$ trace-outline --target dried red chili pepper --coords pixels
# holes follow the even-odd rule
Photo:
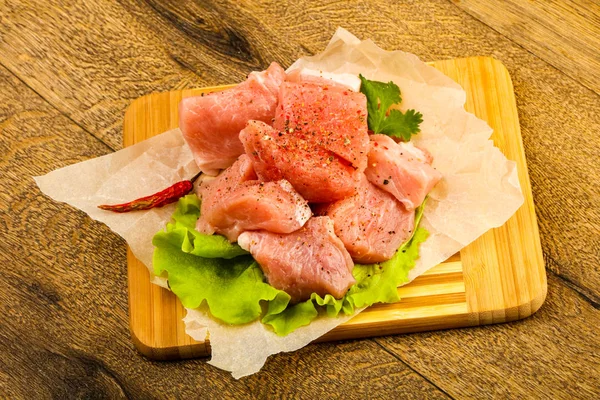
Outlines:
[[[186,195],[192,190],[194,181],[202,174],[199,173],[191,179],[178,182],[167,188],[151,195],[147,196],[125,203],[113,205],[99,205],[98,208],[119,213],[141,210],[146,210],[163,206],[174,202]]]

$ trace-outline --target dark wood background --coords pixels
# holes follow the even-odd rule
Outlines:
[[[594,1],[356,1],[239,2],[235,1],[124,0],[116,1],[0,0],[0,398],[101,398],[200,397],[209,398],[324,397],[347,398],[600,398],[600,83],[600,5]],[[383,48],[409,51],[428,61],[479,55],[492,56],[505,63],[513,79],[548,276],[548,297],[542,309],[528,319],[503,325],[312,345],[294,353],[273,356],[260,373],[237,381],[200,359],[176,362],[155,362],[142,357],[134,348],[128,332],[125,242],[103,226],[70,207],[47,200],[36,187],[31,176],[121,149],[123,112],[131,101],[146,93],[239,82],[252,70],[262,69],[274,60],[286,66],[301,56],[322,51],[337,26],[343,26],[361,38],[371,38]]]

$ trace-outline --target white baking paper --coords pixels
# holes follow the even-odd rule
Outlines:
[[[347,31],[339,28],[322,54],[299,59],[288,70],[307,68],[335,73],[362,74],[370,79],[395,82],[401,89],[403,96],[402,109],[414,108],[424,114],[421,132],[413,138],[415,144],[428,150],[434,157],[434,166],[445,176],[430,195],[422,222],[431,235],[421,247],[421,257],[409,276],[411,280],[455,253],[491,228],[501,226],[522,204],[523,198],[519,185],[515,163],[506,159],[490,140],[491,127],[463,109],[467,95],[455,82],[413,55],[399,51],[385,52],[369,40],[361,41]],[[98,210],[97,205],[123,202],[156,192],[180,180],[192,177],[198,170],[179,130],[175,129],[115,153],[66,167],[35,179],[42,192],[58,201],[65,202],[82,210],[93,218],[106,224],[125,239],[136,256],[152,271],[152,236],[167,225],[175,205],[142,212],[119,214]],[[205,340],[209,331],[212,353],[211,364],[231,372],[235,379],[259,371],[269,355],[301,348],[350,318],[346,316],[335,319],[321,318],[285,337],[279,337],[259,322],[234,327],[222,324],[208,317],[205,309],[189,310],[185,318],[186,332],[197,340]],[[165,281],[154,277],[154,282],[165,286]]]
[[[119,204],[157,192],[179,181],[193,177],[199,170],[188,147],[185,142],[179,129],[174,129],[114,153],[55,170],[43,176],[33,177],[41,191],[55,200],[69,204],[85,212],[92,218],[102,222],[126,240],[134,255],[149,268],[153,282],[167,288],[166,280],[153,275],[152,264],[153,247],[151,240],[155,233],[164,229],[175,208],[175,204],[149,210],[120,214],[99,209],[99,204]]]

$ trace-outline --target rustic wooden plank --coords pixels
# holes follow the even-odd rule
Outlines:
[[[160,39],[116,3],[107,1],[66,3],[58,0],[52,1],[39,0],[26,2],[6,1],[0,2],[0,37],[0,62],[43,97],[85,129],[115,149],[121,148],[121,129],[123,112],[131,100],[151,91],[204,83],[200,76],[179,64],[176,57],[162,47]],[[199,65],[201,69],[208,67],[207,63]]]
[[[0,280],[0,398],[172,398],[176,397],[245,398],[294,396],[314,398],[332,393],[348,398],[367,397],[374,391],[386,398],[406,398],[415,397],[448,398],[444,393],[372,341],[329,344],[315,346],[272,360],[264,372],[240,381],[233,380],[230,375],[206,364],[206,360],[193,360],[176,363],[154,362],[140,355],[132,345],[128,326],[125,245],[105,226],[95,222],[68,206],[54,203],[40,193],[31,177],[66,165],[111,152],[108,147],[85,132],[28,88],[6,69],[0,67],[0,151],[3,156],[0,162],[0,264],[3,268]]]
[[[209,67],[204,70],[192,69],[202,76],[210,77],[215,75],[213,70],[227,66],[234,75],[230,81],[213,82],[216,84],[232,83],[244,80],[249,71],[266,68],[273,60],[286,66],[298,57],[300,49],[296,43],[279,37],[276,27],[270,27],[262,23],[260,9],[251,6],[246,8],[237,6],[235,2],[210,1],[206,2],[171,0],[164,1],[152,0],[125,0],[120,2],[125,10],[143,21],[148,29],[160,36],[169,37],[170,47],[178,54],[185,65],[196,66],[198,57],[211,57]],[[197,54],[189,49],[201,49],[203,54]]]
[[[408,50],[427,60],[492,54],[507,66],[513,79],[546,263],[592,303],[600,304],[600,245],[597,233],[600,229],[600,188],[594,184],[600,165],[598,138],[600,119],[598,96],[505,37],[446,2],[367,3],[360,1],[323,4],[314,1],[294,2],[282,8],[280,2],[268,1],[255,5],[229,3],[220,10],[246,10],[256,16],[254,30],[266,26],[275,38],[260,35],[259,53],[286,43],[303,53],[320,51],[337,25],[344,26],[363,38],[371,37],[385,48]],[[124,251],[114,252],[125,245],[101,226],[81,217],[64,237],[53,231],[66,226],[74,211],[51,205],[41,199],[18,198],[14,190],[0,193],[1,201],[16,196],[9,213],[0,218],[3,231],[10,230],[1,250],[15,251],[3,265],[14,265],[26,278],[3,278],[1,290],[19,286],[1,294],[0,308],[15,307],[0,324],[2,355],[8,366],[0,371],[0,381],[31,395],[39,387],[60,397],[80,393],[96,394],[90,376],[115,376],[122,380],[126,393],[148,397],[161,391],[165,397],[178,381],[181,396],[196,396],[209,380],[214,394],[242,396],[243,389],[198,361],[162,365],[139,360],[135,351],[127,352],[126,336],[97,344],[94,357],[70,350],[66,358],[46,350],[50,345],[37,338],[48,337],[66,349],[88,349],[96,339],[115,335],[108,325],[119,325],[126,320],[124,297]],[[118,5],[100,1],[61,7],[57,1],[32,2],[0,0],[0,61],[65,115],[115,148],[120,146],[122,113],[131,100],[149,92],[227,83],[239,79],[250,70],[241,70],[236,60],[220,61],[202,44],[191,44],[148,27],[156,22],[147,12],[123,13]],[[556,377],[562,372],[552,367],[556,360],[565,363],[555,351],[549,360],[543,353],[566,322],[571,322],[568,335],[578,342],[590,322],[575,318],[580,312],[589,315],[590,308],[554,279],[549,288],[577,307],[560,306],[550,319],[530,328],[547,333],[528,340],[529,321],[493,328],[493,337],[479,329],[421,335],[429,341],[413,343],[417,352],[432,350],[427,360],[430,368],[444,372],[446,380],[456,379],[455,385],[495,388],[496,360],[491,357],[488,364],[478,363],[479,369],[451,369],[446,362],[457,349],[458,337],[471,343],[469,353],[457,353],[462,365],[481,358],[492,342],[507,341],[513,325],[519,326],[520,338],[510,349],[513,358],[500,366],[507,370],[527,364],[515,372],[529,377],[529,386],[510,378],[501,385],[530,389],[541,384],[534,375],[568,387],[569,382]],[[81,158],[86,149],[76,145],[87,135],[52,117],[30,127],[19,125],[19,129],[60,134],[61,160],[44,151],[21,153],[21,161],[2,174],[2,181],[27,192],[11,175],[36,174]],[[62,298],[82,299],[83,304],[70,308],[74,313],[91,312],[86,320],[52,308],[53,284],[45,281],[49,266],[52,273],[68,279],[65,285],[82,285]],[[24,266],[23,255],[31,255],[28,245],[38,252],[58,242],[90,237],[79,254],[68,247],[55,247]],[[272,379],[285,386],[276,369],[289,366],[275,361],[272,375],[258,375],[253,387],[269,387],[269,394],[279,392],[267,382]],[[32,225],[28,231],[12,213],[28,213]],[[585,366],[594,364],[571,348],[567,354]],[[453,346],[440,348],[430,345],[446,339],[448,334],[456,340]],[[99,325],[89,339],[82,338],[92,319]],[[95,295],[89,292],[91,286],[107,282]],[[503,359],[502,346],[497,346],[492,356]],[[5,104],[15,107],[16,96],[6,98]],[[23,336],[21,341],[5,341],[6,336]],[[209,29],[219,30],[219,17],[212,17],[216,24]],[[48,327],[29,321],[50,320]],[[330,381],[331,393],[343,393]],[[441,362],[433,352],[446,352]],[[307,370],[304,376],[312,383],[314,379]],[[0,145],[7,148],[3,130]],[[116,270],[106,274],[107,264]],[[30,298],[27,308],[21,297]],[[12,329],[16,321],[24,328]],[[377,381],[365,382],[365,389]],[[91,238],[104,238],[101,244]],[[546,360],[544,366],[534,360]]]
[[[555,0],[539,2],[511,0],[498,2],[466,0],[452,0],[458,7],[523,47],[556,68],[600,94],[600,2],[586,0]]]
[[[377,398],[400,399],[449,398],[443,391],[432,385],[408,368],[398,368],[398,360],[371,340],[316,344],[304,348],[294,353],[278,355],[276,362],[269,362],[260,373],[243,379],[255,398],[345,398],[356,399]]]
[[[479,398],[546,398],[561,399],[582,398],[594,399],[600,397],[600,357],[598,350],[600,343],[597,328],[600,324],[600,312],[574,291],[566,287],[560,279],[551,274],[548,281],[549,287],[547,300],[538,312],[531,317],[514,323],[432,333],[384,337],[376,340],[453,397]]]
[[[125,285],[115,285],[115,280],[124,277],[124,271],[116,268],[119,260],[124,261],[122,252],[110,250],[122,246],[122,241],[109,233],[109,230],[91,221],[73,209],[53,203],[39,193],[31,176],[43,174],[51,169],[105,154],[111,150],[78,128],[3,68],[0,68],[0,149],[3,161],[0,163],[0,223],[3,234],[0,242],[0,264],[6,268],[0,276],[0,352],[2,360],[4,379],[0,380],[0,392],[11,398],[11,394],[24,397],[67,396],[70,388],[76,393],[86,384],[90,391],[105,391],[116,396],[121,393],[120,382],[111,378],[102,365],[93,361],[95,350],[90,351],[89,358],[78,358],[77,350],[63,344],[72,340],[74,345],[83,338],[76,331],[61,339],[71,320],[80,320],[79,327],[87,326],[93,314],[99,319],[94,325],[108,335],[98,345],[105,344],[109,336],[116,340],[114,344],[129,347],[123,334],[127,332],[117,322],[125,317],[125,309],[107,298],[119,299],[119,292]],[[89,268],[89,255],[106,263]],[[107,310],[114,310],[110,323],[102,321]],[[66,311],[79,305],[77,314],[68,314]],[[101,275],[113,275],[112,283]],[[106,300],[97,294],[105,290]],[[62,242],[69,248],[52,245]],[[93,288],[93,282],[106,282]],[[88,319],[88,323],[82,326],[81,319]]]

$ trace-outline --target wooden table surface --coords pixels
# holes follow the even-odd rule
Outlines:
[[[348,1],[323,4],[319,1],[274,2],[122,0],[118,1],[0,0],[0,340],[0,397],[17,398],[154,398],[173,397],[232,398],[326,397],[347,398],[600,398],[600,56],[600,5],[593,0],[554,1]],[[31,176],[121,149],[123,112],[131,101],[147,93],[240,82],[249,71],[263,69],[273,60],[286,66],[299,57],[321,51],[338,26],[343,26],[361,38],[371,38],[383,48],[410,51],[426,61],[482,55],[495,57],[507,66],[513,80],[548,276],[548,296],[542,308],[530,318],[510,324],[310,345],[297,352],[273,356],[260,373],[237,381],[200,359],[159,363],[145,358],[134,349],[128,329],[125,242],[103,225],[68,206],[47,200],[37,188]]]

